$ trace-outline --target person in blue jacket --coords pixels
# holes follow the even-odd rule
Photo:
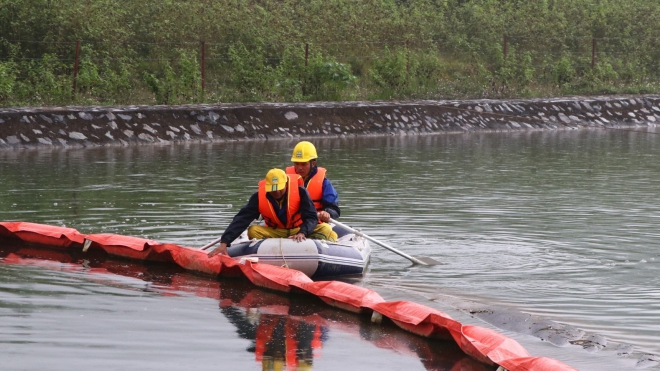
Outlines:
[[[317,152],[315,146],[311,143],[307,141],[301,141],[294,147],[291,159],[294,165],[286,168],[287,174],[299,174],[303,179],[304,185],[313,201],[318,214],[318,217],[321,222],[328,222],[330,218],[337,219],[340,215],[340,210],[338,200],[338,194],[329,179],[326,178],[327,169],[317,166]]]

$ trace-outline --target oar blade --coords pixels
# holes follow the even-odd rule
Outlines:
[[[435,259],[428,257],[419,257],[418,260],[427,265],[441,265],[445,264]]]

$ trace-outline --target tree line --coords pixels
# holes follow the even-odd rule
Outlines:
[[[1,0],[0,5],[0,105],[127,104],[171,104],[250,101],[506,98],[583,94],[658,93],[660,85],[660,4],[655,0],[361,0],[217,0],[136,2],[128,0]]]

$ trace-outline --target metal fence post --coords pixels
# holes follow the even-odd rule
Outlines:
[[[595,66],[596,56],[597,43],[596,38],[592,38],[592,60],[591,64],[592,70]]]
[[[409,49],[410,41],[408,40],[406,40],[406,49],[407,67],[407,72],[410,72],[410,47]]]
[[[504,34],[503,37],[503,60],[506,61],[507,57],[508,39],[508,35]]]
[[[75,102],[76,91],[77,87],[77,80],[79,65],[80,47],[80,43],[79,39],[76,43],[75,58],[73,76],[72,98]]]
[[[308,66],[309,47],[309,45],[307,42],[305,45],[305,66]]]
[[[205,41],[202,41],[201,44],[201,87],[203,93],[205,89],[205,60],[206,48]]]

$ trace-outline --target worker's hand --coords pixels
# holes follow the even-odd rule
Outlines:
[[[227,253],[227,243],[221,243],[219,247],[215,249],[208,254],[208,257],[212,257],[218,254],[222,254],[226,255]]]
[[[307,239],[303,233],[297,233],[297,234],[290,236],[289,239],[292,239],[296,241],[297,242],[301,242]]]
[[[327,222],[330,220],[331,216],[328,212],[324,211],[320,211],[316,214],[318,215],[318,219],[323,222]]]

